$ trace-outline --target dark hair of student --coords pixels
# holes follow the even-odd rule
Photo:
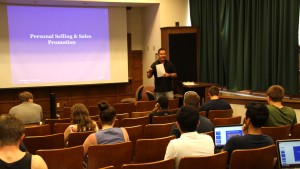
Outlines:
[[[196,131],[199,121],[199,111],[197,107],[191,105],[188,105],[181,107],[178,112],[176,116],[176,119],[180,126],[181,131],[184,132],[191,132]]]
[[[100,119],[103,125],[104,124],[112,125],[115,119],[116,115],[116,110],[105,101],[102,101],[98,103],[98,107],[100,111],[99,110]]]
[[[247,110],[246,111],[246,119],[249,117],[252,124],[255,128],[259,128],[262,127],[268,118],[269,117],[269,113],[268,109],[263,103],[259,103],[253,102],[254,103],[249,103],[245,106]]]

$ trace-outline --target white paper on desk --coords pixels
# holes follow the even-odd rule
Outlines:
[[[197,85],[193,82],[183,82],[183,85],[188,85],[186,86],[193,85]]]
[[[162,64],[158,64],[156,65],[157,77],[161,77],[166,73],[165,70],[164,65]]]

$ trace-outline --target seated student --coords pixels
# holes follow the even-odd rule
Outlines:
[[[81,103],[75,103],[71,108],[71,123],[74,123],[71,125],[65,130],[64,134],[64,138],[65,144],[68,140],[69,134],[71,133],[78,132],[95,131],[95,132],[99,130],[99,129],[96,122],[91,119],[89,115],[89,112],[85,105]]]
[[[200,104],[200,98],[198,94],[196,92],[192,91],[189,91],[185,93],[183,103],[185,105],[191,105],[197,107],[195,108],[199,108]],[[201,125],[198,125],[197,129],[195,130],[199,133],[201,133],[213,131],[214,127],[212,123],[209,119],[205,117],[199,116],[199,120]],[[175,138],[179,138],[181,134],[179,129],[178,129],[176,124],[174,124],[171,131],[171,135],[175,135],[177,137]],[[199,109],[198,110],[199,112]]]
[[[19,119],[12,115],[6,114],[4,114],[0,116],[0,168],[3,169],[46,169],[48,168],[45,162],[41,157],[37,155],[33,155],[27,152],[22,152],[19,147],[21,142],[24,138],[25,137],[24,130],[24,125]]]
[[[24,123],[22,124],[29,124],[40,123],[42,120],[43,116],[42,107],[34,102],[34,98],[32,93],[25,91],[20,93],[19,94],[19,99],[21,103],[13,107],[9,110],[9,114],[13,115],[19,119]]]
[[[113,127],[116,117],[116,110],[106,102],[104,101],[103,101],[98,104],[98,108],[100,109],[100,119],[102,123],[102,129],[98,131],[95,133],[89,135],[85,141],[83,145],[84,149],[84,154],[86,155],[88,151],[88,147],[91,145],[100,144],[110,144],[122,142],[129,141],[129,137],[127,132],[125,128],[117,128]]]
[[[181,133],[182,133],[180,138],[176,139],[170,141],[167,147],[166,152],[164,159],[170,159],[175,158],[175,163],[176,169],[178,169],[179,163],[182,157],[195,156],[206,156],[214,154],[214,144],[213,140],[209,135],[203,134],[199,134],[195,131],[198,125],[202,125],[199,119],[199,111],[195,106],[187,105],[180,108],[176,116],[176,122],[179,128]]]
[[[223,151],[227,151],[230,157],[231,154],[233,150],[240,149],[248,149],[259,148],[267,146],[274,144],[273,139],[269,136],[262,134],[261,129],[262,125],[265,123],[268,118],[269,114],[267,107],[264,104],[260,103],[248,103],[245,107],[247,108],[243,126],[243,130],[244,136],[234,136],[229,139],[225,145],[223,149]]]
[[[284,106],[282,104],[282,100],[284,97],[284,89],[282,86],[278,85],[272,85],[267,91],[267,101],[269,104],[267,107],[269,111],[269,117],[264,126],[276,126],[289,125],[293,125],[297,123],[297,120],[295,112],[292,107]]]
[[[168,111],[168,97],[163,95],[162,96],[158,98],[157,102],[158,102],[155,106],[151,113],[149,115],[149,124],[152,124],[152,117],[155,116],[164,116],[174,114],[176,114],[176,112],[172,112]]]
[[[231,109],[231,108],[230,104],[223,100],[219,98],[219,88],[215,86],[211,86],[208,90],[208,97],[211,99],[205,102],[205,103],[201,105],[200,110],[201,111],[206,111],[206,117],[208,117],[208,114],[210,110],[224,110]]]

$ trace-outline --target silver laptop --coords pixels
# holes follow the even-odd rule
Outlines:
[[[300,166],[300,139],[289,139],[287,140],[279,140],[276,142],[277,146],[278,155],[278,159],[280,166],[280,168],[299,168]]]
[[[228,126],[215,126],[214,131],[214,136],[215,148],[218,149],[222,149],[227,142],[230,138],[236,135],[240,135],[241,136],[243,135],[242,126],[243,125],[230,125]]]

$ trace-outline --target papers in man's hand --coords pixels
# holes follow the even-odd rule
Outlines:
[[[191,85],[195,85],[195,83],[193,82],[183,82],[183,85],[188,85],[186,86]]]
[[[162,64],[158,64],[156,65],[157,77],[161,77],[166,73],[165,70],[164,65]]]

